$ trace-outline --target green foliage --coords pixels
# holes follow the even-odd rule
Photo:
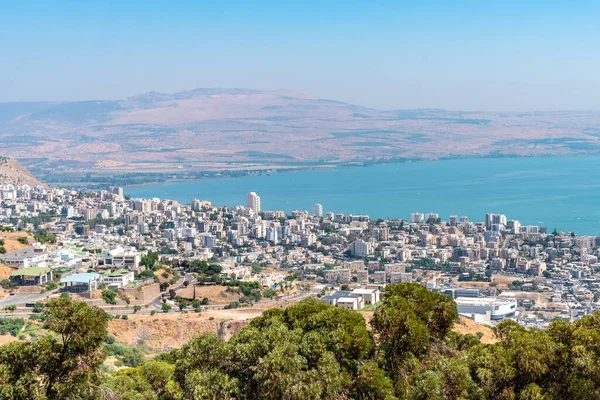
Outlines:
[[[111,289],[106,289],[102,291],[102,297],[104,301],[108,304],[114,305],[117,304],[116,295],[117,294],[115,290]]]
[[[6,252],[7,252],[5,247],[2,245],[0,245],[0,254],[6,254]]]
[[[41,243],[49,243],[53,244],[56,243],[56,236],[53,234],[48,233],[48,231],[44,229],[39,229],[34,235],[35,240]]]
[[[149,253],[141,257],[140,263],[144,266],[146,270],[150,270],[150,271],[154,270],[155,266],[157,266],[158,260],[158,255],[157,253],[149,252]]]
[[[28,243],[28,238],[26,237],[21,237],[17,238],[17,241],[22,244],[27,245]]]
[[[385,286],[383,300],[374,314],[371,324],[380,339],[379,349],[383,366],[393,374],[399,374],[416,359],[421,359],[429,353],[430,347],[440,342],[451,329],[458,315],[454,301],[448,296],[428,291],[424,286],[416,283],[406,283]]]
[[[41,302],[36,302],[33,307],[32,310],[34,313],[39,313],[43,312],[45,308],[45,304]]]
[[[166,313],[172,309],[172,306],[166,303],[163,303],[161,309],[162,307],[162,311]]]
[[[23,327],[25,323],[23,318],[0,318],[0,335],[4,335],[8,333],[12,335],[12,336],[16,336]]]
[[[106,334],[106,314],[98,307],[90,307],[83,303],[59,298],[48,302],[46,306],[44,328],[50,330],[54,334],[44,335],[31,342],[14,342],[0,347],[0,399],[37,399],[98,398],[93,393],[99,385],[99,370],[105,356],[101,346]]]
[[[17,287],[17,285],[13,283],[9,280],[7,279],[3,279],[5,280],[0,281],[0,287],[1,285],[3,289],[8,290],[12,288]]]
[[[123,346],[112,343],[113,344],[105,344],[106,351],[109,356],[113,356],[124,365],[130,367],[136,367],[144,362],[145,358],[143,352],[136,348],[132,347]]]
[[[0,399],[93,399],[97,398],[174,400],[201,399],[303,399],[476,400],[512,399],[517,400],[600,399],[600,313],[586,316],[573,323],[555,321],[545,330],[525,328],[512,321],[502,321],[494,329],[498,342],[483,345],[475,335],[463,335],[450,331],[457,315],[453,300],[446,296],[430,292],[419,284],[388,284],[370,323],[374,332],[368,331],[364,318],[360,313],[330,306],[311,298],[283,309],[277,308],[267,310],[226,343],[213,333],[194,338],[180,349],[161,355],[153,361],[144,361],[146,355],[139,350],[116,344],[106,330],[107,315],[100,309],[66,299],[51,300],[45,309],[45,328],[52,332],[29,342],[16,342],[0,347]],[[101,378],[100,367],[106,353],[117,358],[117,364],[131,367]],[[25,327],[15,319],[0,320],[1,324],[11,324],[11,334],[34,338],[32,321]],[[199,307],[197,299],[191,306]]]

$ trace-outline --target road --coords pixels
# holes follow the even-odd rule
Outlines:
[[[9,295],[4,298],[0,300],[0,308],[3,307],[14,304],[17,305],[34,303],[45,299],[50,296],[56,293],[56,291],[47,292],[38,294],[15,294],[11,296]]]

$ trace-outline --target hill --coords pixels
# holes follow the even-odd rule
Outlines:
[[[0,184],[27,185],[33,188],[34,187],[43,184],[22,165],[17,160],[0,156]]]
[[[0,103],[0,137],[7,155],[27,161],[26,165],[63,173],[115,171],[126,172],[165,172],[179,168],[198,169],[224,169],[247,168],[262,164],[270,166],[288,166],[323,164],[360,163],[372,160],[396,160],[410,158],[436,159],[443,157],[526,155],[567,155],[600,153],[600,112],[501,112],[451,111],[432,109],[406,110],[378,110],[289,91],[213,88],[193,90],[169,94],[152,92],[120,100],[66,102]]]

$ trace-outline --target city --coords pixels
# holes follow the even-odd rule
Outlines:
[[[186,309],[231,309],[281,301],[292,303],[312,296],[330,305],[356,310],[371,311],[376,310],[386,284],[416,282],[433,291],[455,298],[459,314],[489,327],[508,317],[525,326],[545,327],[555,319],[573,321],[600,308],[599,254],[600,238],[548,230],[544,227],[526,226],[501,214],[486,214],[481,222],[472,221],[466,216],[451,215],[446,222],[436,213],[412,213],[408,219],[372,220],[366,215],[347,215],[326,211],[323,205],[316,203],[310,211],[262,210],[260,196],[253,192],[247,194],[245,204],[228,208],[195,198],[187,205],[169,200],[128,198],[120,187],[88,192],[29,186],[1,185],[0,190],[0,258],[4,316],[35,314],[36,303],[66,292],[117,315],[136,313],[174,312]],[[217,287],[222,288],[221,299],[203,294],[214,293]],[[18,248],[7,249],[6,244],[11,238]],[[240,297],[224,295],[241,289]]]

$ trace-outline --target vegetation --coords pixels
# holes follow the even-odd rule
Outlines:
[[[44,229],[39,229],[34,235],[35,240],[41,243],[52,243],[52,244],[56,243],[56,236],[53,234],[48,233],[48,231]]]
[[[44,309],[44,327],[54,333],[41,336],[30,342],[16,342],[0,347],[0,399],[163,399],[167,400],[226,399],[388,399],[418,400],[499,399],[600,399],[600,313],[586,316],[573,323],[555,321],[545,330],[524,328],[511,321],[504,321],[496,326],[497,343],[484,345],[476,335],[461,335],[451,331],[458,314],[454,302],[450,297],[430,292],[416,283],[388,285],[371,321],[372,332],[360,313],[330,306],[311,298],[283,309],[269,309],[226,343],[213,334],[205,334],[192,340],[181,349],[162,354],[156,360],[146,361],[141,351],[117,345],[106,333],[107,316],[101,309],[66,299],[51,300]],[[101,366],[106,354],[117,357],[118,365],[131,366],[112,374],[104,373]]]
[[[20,318],[0,318],[0,335],[11,334],[9,335],[15,336],[19,333],[25,324],[24,319]]]
[[[111,289],[106,289],[102,291],[102,297],[104,301],[108,304],[115,305],[117,304],[117,300],[116,297],[117,293],[115,290]]]
[[[53,333],[44,335],[31,342],[13,342],[0,347],[0,399],[32,400],[78,398],[100,398],[93,394],[100,382],[100,367],[105,357],[102,344],[107,332],[106,328],[107,318],[106,313],[97,307],[90,307],[82,302],[73,302],[68,299],[61,298],[47,302],[45,309],[45,318],[44,327]]]

